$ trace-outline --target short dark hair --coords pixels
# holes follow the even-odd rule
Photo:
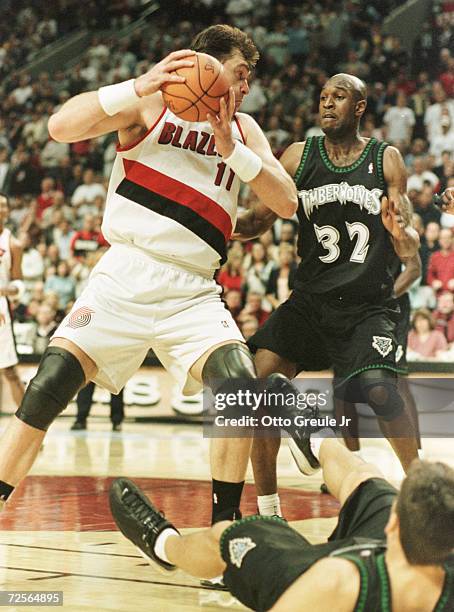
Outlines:
[[[207,28],[196,35],[191,44],[193,50],[211,55],[222,62],[229,58],[235,51],[239,51],[242,55],[250,67],[254,67],[259,58],[259,53],[252,39],[245,33],[238,28],[225,24],[219,24]]]
[[[422,565],[441,564],[454,552],[454,469],[440,462],[415,461],[412,465],[398,495],[396,507],[400,528],[400,539],[402,547],[409,563]]]

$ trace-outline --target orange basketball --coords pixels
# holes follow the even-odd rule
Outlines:
[[[219,111],[220,99],[228,94],[229,83],[224,73],[222,64],[216,58],[204,53],[197,53],[194,57],[194,66],[178,69],[175,73],[186,78],[185,83],[167,83],[162,86],[163,97],[166,105],[174,114],[187,121],[206,121],[206,113],[217,114]]]

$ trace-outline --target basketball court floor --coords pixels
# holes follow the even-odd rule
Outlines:
[[[208,526],[210,519],[210,478],[208,460],[208,440],[204,439],[200,425],[175,425],[126,421],[120,433],[112,432],[109,420],[95,415],[90,421],[88,431],[74,432],[69,430],[74,417],[61,416],[51,428],[31,473],[17,490],[6,511],[0,515],[0,591],[63,591],[63,610],[80,611],[100,610],[167,612],[203,610],[244,609],[230,594],[202,588],[197,581],[179,572],[171,576],[162,575],[152,566],[146,564],[138,552],[116,529],[108,508],[108,490],[113,478],[122,475],[134,478],[152,499],[183,532]],[[280,491],[284,514],[290,523],[313,542],[323,541],[333,528],[339,505],[331,496],[320,494],[321,475],[302,477],[293,462],[286,444],[279,455]],[[395,484],[404,476],[386,441],[376,439],[363,441],[365,458],[376,463]],[[431,439],[423,442],[426,458],[454,464],[453,440]],[[241,508],[244,515],[256,513],[256,504],[250,469]],[[0,419],[0,429],[4,428],[8,416]],[[8,610],[24,609],[9,605]]]

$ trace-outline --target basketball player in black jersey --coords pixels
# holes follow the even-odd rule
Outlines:
[[[414,462],[399,492],[385,480],[378,469],[356,457],[334,438],[310,439],[309,445],[321,464],[325,481],[341,505],[337,526],[327,542],[314,545],[279,517],[251,516],[235,522],[223,521],[202,532],[181,536],[131,480],[117,479],[113,484],[110,495],[111,510],[118,526],[125,536],[138,546],[147,558],[169,572],[177,567],[197,577],[210,577],[223,573],[224,581],[230,592],[249,608],[260,611],[293,612],[332,610],[338,612],[407,611],[411,610],[445,612],[454,608],[454,470],[443,463]],[[163,546],[159,546],[159,538],[164,539]]]
[[[395,330],[395,334],[397,346],[396,353],[396,361],[403,375],[398,378],[399,390],[404,401],[406,409],[413,423],[417,439],[419,450],[421,446],[418,415],[416,405],[408,384],[408,378],[404,374],[408,373],[406,354],[408,335],[410,328],[410,302],[408,291],[411,286],[421,275],[421,260],[419,254],[411,258],[401,261],[395,254],[391,253],[390,269],[394,279],[394,292],[400,311],[400,315]],[[358,415],[355,404],[334,397],[336,420],[341,423],[342,417],[349,420],[348,425],[341,429],[347,448],[352,451],[360,451],[358,424]]]
[[[417,454],[417,445],[411,421],[403,409],[403,402],[397,390],[396,342],[394,332],[399,313],[393,294],[393,279],[387,264],[391,250],[401,258],[411,258],[418,252],[419,244],[418,234],[411,226],[411,205],[406,194],[407,173],[401,155],[395,147],[359,135],[359,122],[366,108],[366,86],[359,78],[346,74],[338,74],[329,79],[321,91],[319,108],[320,123],[325,135],[290,145],[281,158],[281,162],[296,182],[299,198],[298,218],[299,222],[298,253],[301,258],[294,290],[289,299],[278,308],[248,343],[256,355],[255,361],[259,377],[265,377],[272,372],[281,372],[292,378],[300,371],[324,370],[333,366],[336,396],[344,400],[367,402],[372,408],[406,471]],[[276,491],[276,460],[280,438],[255,440],[252,455],[255,477],[259,496],[274,495]],[[272,226],[276,216],[259,204],[238,219],[235,238],[250,239],[262,233]]]

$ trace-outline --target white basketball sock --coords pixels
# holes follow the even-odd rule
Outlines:
[[[320,449],[321,445],[326,438],[337,438],[336,434],[335,434],[334,430],[328,427],[321,429],[315,434],[310,436],[310,443],[311,451],[318,461],[319,457]]]
[[[167,539],[171,536],[178,536],[180,535],[175,529],[168,527],[161,532],[158,536],[155,543],[154,550],[155,554],[162,560],[168,563],[171,563],[167,557],[165,550],[165,546]]]
[[[260,515],[265,516],[270,516],[277,515],[282,517],[279,493],[257,496],[257,503]]]

